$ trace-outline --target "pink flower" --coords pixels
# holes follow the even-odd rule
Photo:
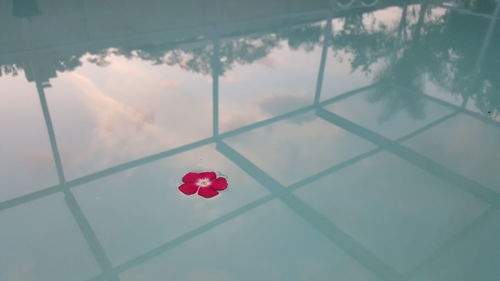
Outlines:
[[[220,193],[217,191],[225,190],[228,186],[227,180],[222,177],[217,177],[215,172],[204,172],[202,173],[188,173],[182,178],[183,184],[178,187],[181,192],[187,195],[191,195],[197,193],[201,196],[205,198],[210,198],[215,196]]]

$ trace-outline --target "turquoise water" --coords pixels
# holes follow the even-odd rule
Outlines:
[[[500,281],[500,83],[500,6],[493,1],[283,0],[276,1],[204,0],[173,1],[13,0],[0,3],[0,281],[232,281],[236,280],[443,281]],[[215,171],[228,179],[229,188],[211,199],[184,195],[177,189],[183,176],[190,171]]]

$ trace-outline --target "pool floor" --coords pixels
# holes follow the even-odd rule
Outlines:
[[[500,122],[500,1],[295,0],[251,1],[230,0],[148,1],[25,0],[0,2],[0,281],[253,281],[258,280],[281,281],[498,281],[500,277]],[[184,176],[188,173],[215,172],[191,179]],[[221,184],[215,177],[226,178],[228,185]]]

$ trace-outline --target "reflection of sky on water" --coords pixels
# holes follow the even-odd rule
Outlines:
[[[311,186],[307,186],[298,190],[298,195],[313,206],[317,206],[318,210],[353,236],[389,264],[393,265],[399,272],[406,272],[423,261],[441,246],[447,238],[475,219],[486,209],[487,205],[467,194],[459,191],[445,182],[403,161],[388,153],[380,153],[372,157],[362,161],[330,177],[327,177]],[[351,177],[354,170],[358,177]],[[369,189],[365,188],[369,184]]]
[[[237,66],[222,77],[220,90],[221,100],[221,130],[225,131],[243,126],[291,111],[311,104],[313,92],[321,50],[317,47],[309,53],[302,50],[292,50],[284,44],[281,48],[273,50],[269,55],[253,64]]]
[[[35,191],[41,187],[46,187],[57,183],[57,177],[54,166],[46,130],[39,104],[36,91],[31,85],[27,84],[22,76],[15,77],[1,77],[0,82],[0,87],[7,90],[0,95],[0,124],[2,140],[0,148],[0,175],[2,179],[0,191],[0,198],[4,200]]]
[[[253,180],[219,154],[214,151],[213,146],[207,146],[167,159],[156,162],[109,177],[103,180],[87,184],[84,188],[77,190],[75,194],[96,232],[101,238],[105,248],[115,264],[120,264],[202,225],[265,195],[265,191]],[[228,175],[231,193],[219,195],[215,200],[201,200],[183,195],[176,188],[185,172],[193,170],[209,170],[220,171]],[[141,226],[137,227],[138,222]]]
[[[500,37],[488,7],[465,7],[463,3],[412,2],[407,5],[383,0],[368,8],[358,1],[348,10],[339,10],[334,1],[307,1],[216,4],[204,1],[166,3],[96,2],[54,4],[40,0],[39,11],[24,12],[6,2],[0,4],[0,198],[0,279],[10,281],[80,280],[84,281],[181,280],[474,280],[495,280],[499,270],[492,261],[499,259],[493,234],[498,233],[499,179],[497,171],[500,139],[498,121],[500,109],[497,49]],[[230,190],[210,200],[184,196],[176,189],[183,174],[192,170],[214,170],[228,176]]]
[[[136,280],[147,274],[150,281],[161,281],[167,275],[178,280],[256,280],[253,278],[279,280],[306,280],[312,277],[316,280],[329,280],[333,277],[345,280],[376,280],[374,276],[361,267],[358,263],[348,256],[341,250],[330,243],[320,234],[311,229],[298,217],[288,212],[285,206],[281,203],[273,201],[256,210],[251,211],[239,219],[230,222],[209,233],[203,237],[196,238],[175,249],[168,255],[163,255],[147,264],[136,268],[123,274],[123,280]],[[175,263],[180,265],[170,269],[163,265]],[[287,263],[276,262],[283,259],[283,253],[287,254]],[[316,241],[312,245],[308,243],[297,243],[297,241]],[[291,234],[283,235],[283,229],[287,230]]]
[[[500,190],[499,182],[500,178],[497,167],[500,160],[500,153],[497,154],[500,137],[500,133],[498,128],[480,122],[468,116],[460,115],[408,141],[407,145],[436,161],[444,164],[451,169],[491,188],[496,191]],[[446,146],[440,145],[435,141],[446,142]],[[468,129],[464,130],[465,125]]]
[[[340,163],[374,148],[373,145],[337,127],[330,124],[310,113],[294,117],[235,137],[227,139],[227,143],[261,168],[285,185],[291,184],[315,173],[323,169]]]
[[[57,134],[68,176],[76,177],[143,156],[208,137],[211,131],[211,109],[210,82],[201,75],[184,72],[175,67],[152,66],[150,63],[116,57],[112,59],[111,65],[101,68],[89,63],[84,65],[76,71],[62,74],[47,91],[48,100],[53,109],[54,124],[58,129]]]
[[[29,204],[2,211],[0,215],[0,223],[2,227],[0,234],[0,245],[1,255],[0,260],[1,278],[8,281],[27,280],[66,280],[70,281],[85,280],[99,273],[97,265],[64,201],[63,195],[53,195]]]

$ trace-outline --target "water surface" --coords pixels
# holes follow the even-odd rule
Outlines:
[[[500,29],[497,25],[500,8],[493,0],[475,1],[304,0],[270,1],[82,1],[25,0],[0,2],[0,281],[103,281],[224,280],[465,281],[496,281],[500,275],[500,210]],[[212,199],[183,195],[177,188],[185,172],[214,170],[228,178],[230,188]]]

